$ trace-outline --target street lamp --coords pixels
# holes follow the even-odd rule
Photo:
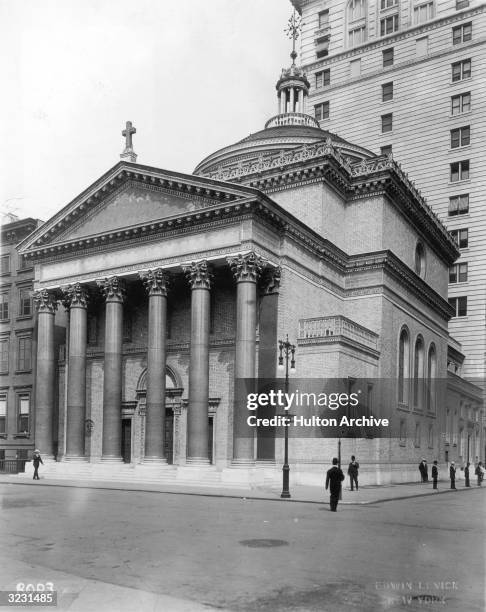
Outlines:
[[[291,344],[288,339],[288,335],[286,335],[286,341],[279,340],[279,350],[278,367],[279,371],[285,371],[285,392],[287,397],[289,389],[289,360],[290,362],[290,372],[295,374],[295,345]],[[285,424],[284,437],[284,464],[282,469],[283,473],[283,484],[281,498],[290,498],[291,496],[289,490],[289,476],[290,468],[288,462],[288,422],[286,418]]]

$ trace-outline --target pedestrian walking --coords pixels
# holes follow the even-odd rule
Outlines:
[[[356,460],[354,455],[353,455],[349,464],[348,469],[348,474],[350,478],[350,487],[352,492],[354,490],[353,487],[355,485],[357,492],[358,490],[358,476],[359,464]]]
[[[470,487],[470,477],[469,470],[470,462],[467,462],[465,469],[464,467],[465,483],[465,487]]]
[[[340,493],[341,489],[341,484],[345,477],[342,471],[338,466],[338,459],[333,457],[332,462],[332,466],[327,472],[325,488],[326,490],[330,489],[330,507],[331,511],[336,512]]]
[[[422,459],[419,465],[419,469],[421,476],[421,481],[423,482],[427,482],[428,480],[428,470],[427,463],[424,457]]]
[[[456,489],[455,482],[455,476],[456,472],[455,463],[456,462],[452,461],[449,469],[450,483],[450,488],[455,490]]]
[[[438,464],[437,460],[434,460],[431,473],[433,482],[433,489],[438,490],[437,481],[438,483]]]
[[[34,472],[33,479],[36,480],[34,479],[40,480],[38,472],[39,466],[41,463],[43,466],[43,462],[41,457],[40,452],[37,448],[35,451],[34,449],[33,460]]]
[[[482,461],[479,461],[475,471],[475,475],[477,476],[477,486],[481,486],[484,476],[485,471],[482,465]]]

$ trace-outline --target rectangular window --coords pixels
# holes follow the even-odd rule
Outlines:
[[[398,0],[381,0],[381,10],[386,10],[384,9],[390,8],[397,5],[398,4]]]
[[[315,108],[315,116],[316,120],[320,121],[324,119],[328,119],[329,118],[330,110],[330,106],[329,101],[327,101],[314,106],[314,110]]]
[[[7,394],[5,393],[1,393],[0,396],[0,433],[6,433],[7,408]]]
[[[450,181],[455,182],[469,179],[469,160],[461,160],[463,161],[455,162],[450,164]]]
[[[358,59],[352,60],[350,63],[350,76],[352,77],[356,77],[360,76],[361,72],[361,60],[359,57]]]
[[[451,65],[452,69],[452,82],[456,82],[471,77],[471,59],[468,59],[456,62]]]
[[[330,69],[325,69],[327,70],[321,71],[316,73],[315,78],[316,88],[318,88],[331,85],[330,84]]]
[[[22,371],[27,371],[31,369],[31,364],[32,344],[32,340],[30,336],[22,336],[18,338],[17,370]]]
[[[393,82],[389,82],[389,83],[382,84],[382,100],[383,102],[391,100],[393,100]]]
[[[9,338],[4,338],[0,340],[0,373],[4,373],[8,372],[9,360]]]
[[[6,293],[2,293],[4,294],[0,294],[0,320],[8,320],[9,316],[9,295]]]
[[[462,249],[468,248],[468,231],[467,227],[462,229],[452,230],[450,232],[451,236],[457,243],[459,248]]]
[[[466,214],[469,212],[469,194],[460,194],[462,195],[450,196],[449,201],[448,216],[454,216]]]
[[[380,36],[384,36],[398,31],[398,14],[396,14],[391,16],[384,18],[380,20]]]
[[[381,119],[382,133],[384,133],[392,131],[393,127],[393,115],[394,114],[391,113],[383,115],[382,114]]]
[[[455,314],[452,316],[459,317],[467,316],[467,296],[457,297],[449,298],[449,302],[450,306],[454,309]]]
[[[428,51],[428,36],[426,36],[416,40],[416,56],[419,57],[426,55],[427,55]]]
[[[434,2],[429,2],[424,4],[423,4],[414,8],[414,24],[423,23],[431,19],[433,19],[434,15]]]
[[[394,62],[394,49],[393,47],[382,51],[383,63],[383,67],[393,66]]]
[[[4,255],[0,256],[0,274],[6,274],[10,273],[10,255]]]
[[[350,0],[348,7],[348,12],[349,22],[354,21],[360,19],[365,18],[366,14],[366,0]]]
[[[460,10],[469,7],[469,0],[456,0],[456,10]]]
[[[458,283],[467,282],[468,278],[468,263],[459,263],[452,266],[449,271],[449,283],[453,284]]]
[[[319,12],[318,16],[319,24],[319,29],[321,29],[329,26],[329,10],[326,10]]]
[[[451,114],[456,115],[468,112],[471,110],[471,96],[470,92],[465,93],[454,96],[451,97]]]
[[[453,41],[453,45],[459,44],[470,41],[472,38],[472,24],[471,22],[464,24],[452,28]]]
[[[30,393],[23,393],[17,395],[17,427],[18,433],[28,434],[30,427]]]
[[[355,47],[365,42],[366,34],[366,30],[364,25],[360,27],[351,29],[348,34],[349,47]]]
[[[321,43],[316,51],[316,58],[319,59],[327,56],[328,54],[328,48],[329,42],[328,40],[322,44]]]
[[[391,154],[392,154],[392,145],[381,146],[381,155],[385,155],[387,156]]]
[[[19,316],[32,316],[32,299],[31,294],[32,290],[29,288],[24,288],[19,290]]]
[[[451,137],[451,148],[457,148],[469,145],[470,143],[470,126],[465,126],[463,127],[454,129],[450,131]]]

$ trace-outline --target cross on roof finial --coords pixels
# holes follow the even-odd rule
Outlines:
[[[295,49],[295,45],[296,41],[300,34],[302,24],[300,16],[296,14],[295,9],[294,10],[292,16],[289,18],[287,27],[284,31],[287,35],[293,42],[293,46],[291,56],[293,65],[295,65],[295,61],[297,54]]]
[[[121,133],[125,138],[125,148],[122,154],[120,155],[121,159],[133,162],[136,162],[137,156],[134,152],[133,149],[132,135],[136,133],[136,128],[133,126],[131,121],[126,121],[126,127]]]

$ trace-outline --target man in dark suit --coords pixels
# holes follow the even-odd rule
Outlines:
[[[434,460],[432,468],[433,490],[434,489],[438,489],[437,485],[438,477],[438,473],[437,460]]]
[[[350,477],[350,487],[353,492],[353,486],[354,484],[358,492],[358,476],[359,464],[356,460],[354,455],[353,455],[349,464],[348,469],[348,474]]]
[[[338,466],[338,459],[334,457],[332,461],[333,465],[327,472],[325,488],[326,490],[330,489],[330,507],[331,511],[336,512],[341,488],[341,484],[345,477],[342,471]]]
[[[450,481],[451,483],[450,488],[452,489],[456,489],[455,482],[455,476],[456,472],[455,463],[456,462],[452,461],[450,467],[449,474],[450,472]]]

